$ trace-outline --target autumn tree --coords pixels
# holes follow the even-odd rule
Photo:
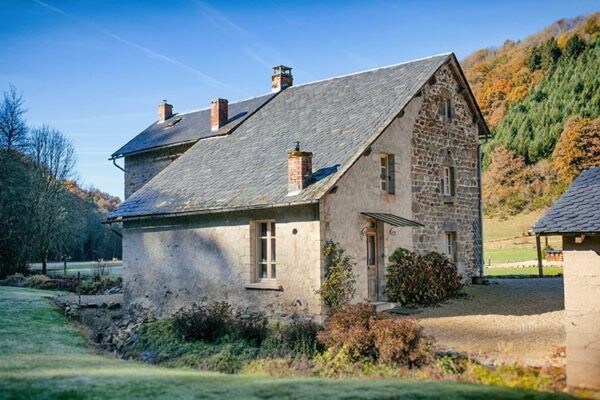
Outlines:
[[[568,40],[565,46],[564,52],[566,57],[572,58],[576,58],[585,51],[586,47],[585,41],[577,34],[575,34]]]
[[[596,166],[600,166],[600,118],[594,119],[590,119],[579,116],[574,116],[568,120],[552,155],[552,162],[559,176],[564,182],[569,183],[585,169]]]

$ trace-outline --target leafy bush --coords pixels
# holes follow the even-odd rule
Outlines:
[[[325,263],[326,269],[325,278],[321,285],[321,289],[317,291],[320,295],[325,304],[335,310],[347,305],[352,299],[355,293],[355,275],[353,271],[353,263],[351,257],[345,256],[343,249],[339,248],[339,244],[331,241],[327,241],[323,249],[323,254],[325,257]]]
[[[346,360],[350,362],[374,362],[382,364],[413,367],[423,365],[429,360],[429,353],[422,335],[422,328],[413,321],[393,318],[388,315],[376,314],[371,306],[367,304],[356,304],[337,311],[328,319],[324,331],[319,333],[318,339],[329,348],[322,361],[326,360],[338,364]]]
[[[391,262],[387,269],[387,285],[385,289],[385,293],[391,301],[398,302],[404,305],[424,305],[435,304],[449,297],[457,294],[463,286],[455,265],[449,258],[434,251],[422,256],[408,250],[399,248],[388,258]]]
[[[425,348],[426,345],[422,339],[422,328],[412,320],[384,318],[371,321],[371,327],[374,337],[374,344],[378,352],[378,359],[380,363],[389,364],[399,366],[417,367],[425,364],[429,359],[429,354]]]
[[[22,273],[15,273],[15,274],[7,276],[6,278],[0,281],[0,285],[3,286],[8,286],[23,287],[27,286],[27,280]]]
[[[278,355],[305,356],[313,356],[323,349],[317,338],[317,334],[323,329],[320,325],[310,320],[295,320],[290,323],[285,324],[279,323],[275,324],[272,328],[268,339],[264,342],[263,347],[274,352]]]
[[[33,288],[41,289],[45,288],[50,278],[45,275],[37,274],[27,277],[27,286]]]
[[[122,287],[122,277],[118,276],[94,276],[81,281],[79,289],[81,294],[102,294],[106,290],[110,288],[117,287]]]
[[[268,331],[267,327],[268,321],[264,313],[253,312],[251,313],[237,313],[235,317],[232,321],[233,325],[233,332],[236,337],[256,346],[260,346],[263,341],[268,335]]]
[[[231,305],[225,302],[216,302],[211,304],[198,306],[188,309],[183,309],[177,312],[173,318],[174,328],[187,340],[198,340],[213,341],[232,332],[232,325],[233,315]]]

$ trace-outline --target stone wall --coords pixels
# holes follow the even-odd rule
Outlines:
[[[193,145],[193,143],[187,144],[149,151],[141,153],[135,155],[125,156],[124,167],[126,171],[124,175],[124,195],[126,199],[149,181],[161,171]]]
[[[124,300],[127,308],[137,307],[153,310],[158,317],[165,316],[183,307],[206,301],[226,301],[235,306],[264,311],[271,315],[285,316],[295,313],[321,314],[321,302],[315,291],[319,288],[321,272],[318,206],[310,206],[278,208],[263,210],[202,215],[193,217],[161,219],[125,223],[123,244],[124,264]],[[255,285],[255,255],[256,243],[253,231],[253,220],[276,220],[276,234],[277,285],[281,285],[282,290],[267,290],[268,286]]]
[[[566,365],[567,385],[573,389],[592,389],[600,392],[600,236],[587,236],[581,244],[576,244],[574,236],[563,236],[565,305],[566,315]]]
[[[445,231],[455,231],[457,235],[456,261],[458,269],[465,279],[479,274],[482,247],[480,234],[481,230],[479,215],[480,203],[480,192],[478,184],[478,127],[473,121],[473,115],[458,88],[459,84],[456,80],[450,67],[447,63],[436,74],[434,80],[424,86],[422,90],[423,103],[414,127],[412,142],[412,156],[411,167],[413,200],[412,204],[413,218],[426,226],[414,232],[414,248],[420,252],[434,251],[445,252]],[[446,164],[453,165],[455,173],[455,196],[444,196],[441,188],[442,166]],[[452,119],[443,118],[438,112],[439,103],[450,97],[454,110]]]

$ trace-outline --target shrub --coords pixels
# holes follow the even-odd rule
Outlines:
[[[27,286],[27,280],[24,276],[24,275],[20,273],[18,273],[11,275],[7,276],[4,280],[0,281],[0,285],[5,286],[10,286],[23,287]]]
[[[335,310],[347,305],[352,299],[355,293],[355,275],[353,272],[353,263],[351,257],[345,256],[343,251],[336,242],[327,241],[323,249],[323,254],[325,257],[326,272],[324,281],[322,282],[321,287],[317,292],[321,297],[325,304]]]
[[[274,351],[278,355],[306,356],[311,357],[323,349],[317,338],[317,334],[323,329],[320,325],[310,320],[295,320],[290,323],[284,324],[277,323],[272,328],[269,338],[265,341],[264,346],[267,350]]]
[[[448,257],[435,252],[431,252],[423,256],[399,247],[389,258],[391,262],[387,269],[387,285],[385,289],[385,293],[391,301],[398,302],[404,305],[424,305],[435,304],[459,292],[463,286],[455,265]]]
[[[414,367],[422,365],[429,361],[429,354],[422,336],[422,328],[412,321],[392,318],[388,315],[376,314],[371,306],[367,304],[356,304],[337,311],[328,319],[325,330],[319,333],[318,339],[328,347],[328,355],[324,357],[337,364],[342,360],[348,359],[354,362],[376,362],[382,364]]]
[[[412,320],[386,318],[382,319],[371,320],[371,327],[374,337],[374,343],[378,353],[378,359],[380,363],[389,364],[400,366],[417,367],[425,364],[429,358],[429,354],[425,348],[425,344],[422,338],[422,328]]]
[[[88,278],[81,281],[79,289],[81,294],[101,294],[106,290],[113,287],[122,287],[122,277],[110,276],[95,276]]]
[[[27,286],[33,288],[42,289],[46,287],[48,281],[50,281],[50,278],[45,275],[37,274],[27,277]]]
[[[252,312],[250,313],[237,313],[236,317],[233,321],[233,325],[234,335],[238,338],[246,341],[255,346],[260,346],[263,341],[268,335],[268,331],[267,327],[268,321],[264,313],[256,312]]]
[[[173,323],[176,330],[187,340],[198,340],[213,341],[220,337],[232,333],[232,322],[233,316],[231,306],[225,302],[217,302],[207,305],[196,306],[190,309],[183,309],[177,312],[173,318]]]
[[[348,306],[333,313],[328,319],[324,330],[318,334],[318,339],[326,346],[330,349],[335,349],[339,350],[343,347],[345,352],[354,360],[365,359],[375,359],[377,355],[374,341],[374,337],[371,331],[371,321],[380,317],[376,314],[371,306],[364,303]]]

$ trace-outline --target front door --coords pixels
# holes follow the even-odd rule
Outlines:
[[[376,229],[370,228],[372,229],[367,230],[367,272],[368,294],[368,301],[377,301],[379,280],[378,277],[378,258],[377,254],[378,252],[377,233]]]

